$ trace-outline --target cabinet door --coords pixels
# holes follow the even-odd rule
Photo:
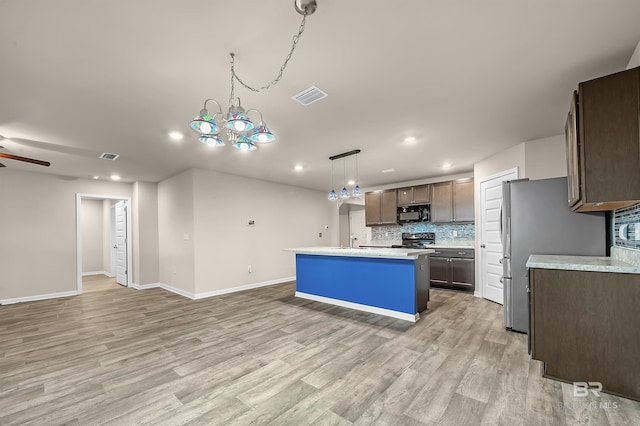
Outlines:
[[[580,190],[579,148],[577,117],[577,102],[578,93],[574,91],[570,108],[567,118],[565,129],[567,160],[568,190],[568,203],[569,207],[573,207],[581,199]]]
[[[381,192],[381,213],[380,222],[383,224],[397,224],[397,199],[396,190],[390,190]]]
[[[451,222],[453,219],[453,192],[452,181],[431,184],[431,222]]]
[[[408,187],[406,188],[399,188],[397,191],[397,205],[400,206],[410,205],[413,201],[413,189],[412,187]]]
[[[379,225],[381,221],[381,192],[366,192],[365,195],[365,218],[366,226]]]
[[[611,210],[631,204],[640,199],[640,124],[639,120],[640,90],[640,67],[638,67],[579,84],[579,102],[578,115],[580,158],[581,192],[583,204],[577,211],[602,210]]]
[[[454,215],[453,220],[460,222],[469,222],[474,221],[474,183],[473,179],[468,181],[455,181],[453,184],[453,197]]]
[[[430,283],[433,285],[447,286],[450,281],[450,263],[448,258],[430,257]]]
[[[451,285],[458,286],[470,290],[474,289],[475,277],[475,263],[474,259],[451,258]]]
[[[430,202],[430,190],[429,185],[421,185],[413,187],[413,200],[414,204],[424,204]]]

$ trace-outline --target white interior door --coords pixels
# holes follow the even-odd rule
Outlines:
[[[366,227],[365,220],[365,212],[364,208],[359,210],[353,210],[349,212],[349,226],[350,234],[352,234],[358,239],[354,242],[354,246],[365,245],[370,239],[369,233],[371,232],[369,228]]]
[[[124,286],[128,286],[127,273],[128,275],[127,264],[127,222],[126,201],[119,201],[115,206],[115,266],[116,282]]]
[[[482,297],[500,304],[504,302],[502,278],[503,272],[501,260],[503,256],[503,249],[500,236],[500,214],[502,198],[502,181],[517,179],[517,168],[488,177],[480,182],[481,236],[480,252]]]

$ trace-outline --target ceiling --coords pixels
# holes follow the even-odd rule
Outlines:
[[[227,147],[215,148],[200,144],[188,125],[208,97],[216,99],[226,108],[230,90],[229,52],[236,53],[236,72],[247,83],[258,87],[275,78],[301,22],[291,0],[266,1],[196,0],[147,2],[84,0],[0,0],[0,133],[4,152],[50,161],[50,168],[2,159],[7,168],[55,174],[70,177],[108,179],[111,174],[120,174],[123,182],[160,181],[189,168],[202,168],[322,190],[331,189],[331,156],[358,148],[359,182],[362,188],[471,171],[475,162],[520,142],[562,134],[571,93],[579,82],[624,69],[640,37],[640,2],[636,0],[496,0],[438,1],[318,0],[318,10],[308,18],[305,31],[279,85],[257,94],[235,85],[244,107],[259,109],[279,141],[248,153]],[[327,98],[305,107],[290,98],[313,84],[329,94]],[[335,161],[336,190],[340,190],[344,167],[348,178],[355,178],[355,157]],[[121,155],[116,162],[97,159],[103,151]],[[177,143],[167,136],[171,130],[183,131],[185,138]],[[414,143],[403,142],[408,135],[417,137]],[[305,167],[300,173],[293,170],[296,163]],[[446,162],[454,164],[450,170],[441,168]]]

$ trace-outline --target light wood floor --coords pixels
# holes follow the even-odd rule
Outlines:
[[[122,287],[87,293],[82,296],[0,306],[0,424],[69,424],[237,425],[260,424],[291,425],[431,425],[549,425],[553,424],[640,425],[640,403],[611,396],[573,398],[571,386],[540,377],[541,364],[527,356],[526,336],[503,331],[501,306],[465,294],[433,290],[428,314],[415,324],[294,298],[294,285],[290,283],[195,301],[157,289],[139,291]]]
[[[83,292],[88,292],[110,290],[119,288],[124,287],[117,283],[115,277],[109,277],[105,275],[90,275],[82,277],[82,286]]]

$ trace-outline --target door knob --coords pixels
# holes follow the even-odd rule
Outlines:
[[[117,245],[113,245],[115,246],[112,248],[117,249]]]
[[[481,244],[480,246],[481,248],[485,248],[486,247],[485,244]]]

